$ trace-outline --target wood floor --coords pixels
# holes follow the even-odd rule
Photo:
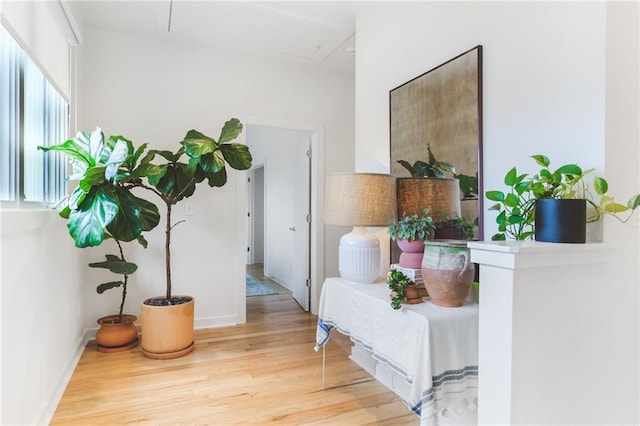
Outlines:
[[[391,425],[418,425],[419,421],[399,398],[348,359],[349,343],[347,338],[334,331],[326,349],[326,387],[322,390],[322,352],[314,352],[316,317],[302,311],[288,293],[247,298],[247,324],[236,326],[196,331],[196,348],[190,355],[172,360],[152,360],[144,357],[139,347],[116,355],[97,352],[93,343],[88,345],[53,417],[52,424],[186,424],[219,425],[246,424],[274,424],[361,425],[368,424]]]

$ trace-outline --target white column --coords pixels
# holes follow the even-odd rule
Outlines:
[[[600,309],[599,300],[613,296],[607,294],[606,262],[612,247],[602,244],[559,244],[509,241],[505,242],[469,242],[472,261],[480,265],[478,424],[608,424],[607,400],[615,394],[615,385],[607,375],[607,368],[613,361],[602,348],[612,325],[605,310]]]

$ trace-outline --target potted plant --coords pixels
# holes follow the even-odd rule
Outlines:
[[[566,164],[553,171],[549,169],[550,159],[542,154],[531,156],[541,168],[535,175],[519,174],[514,166],[505,176],[504,182],[508,187],[508,191],[486,191],[486,198],[497,203],[488,209],[498,211],[496,219],[499,232],[492,236],[492,240],[504,240],[508,237],[520,240],[530,239],[533,235],[538,241],[561,242],[586,242],[586,223],[597,220],[604,214],[610,214],[623,222],[627,222],[640,203],[640,194],[633,196],[626,205],[616,203],[613,198],[607,195],[608,189],[608,182],[603,177],[594,177],[593,189],[588,185],[585,178],[593,169],[584,170],[576,164]],[[627,218],[620,218],[617,214],[626,211],[631,212]],[[591,214],[587,215],[587,204],[591,209]]]
[[[474,238],[477,226],[465,218],[459,216],[452,218],[445,215],[444,216],[443,220],[435,224],[435,239],[470,240]]]
[[[412,304],[421,303],[423,300],[417,285],[401,271],[392,269],[388,272],[386,281],[389,289],[391,290],[391,307],[395,310],[399,309],[402,303],[407,303]]]
[[[122,314],[127,292],[128,276],[137,270],[137,266],[124,258],[121,242],[136,241],[146,248],[147,242],[141,233],[152,230],[159,222],[159,212],[155,205],[132,194],[129,186],[136,179],[131,176],[145,147],[135,150],[132,142],[121,136],[111,136],[105,139],[101,129],[97,128],[91,133],[80,132],[76,137],[57,145],[38,148],[44,151],[58,151],[64,153],[71,161],[73,173],[69,180],[78,182],[60,211],[60,216],[67,220],[67,228],[77,247],[82,248],[100,245],[105,239],[113,238],[119,249],[119,256],[108,254],[105,262],[88,264],[92,267],[104,268],[124,276],[122,281],[113,281],[98,285],[97,292],[102,293],[111,288],[122,287],[122,297],[118,314],[101,318],[97,320],[101,326],[96,335],[99,350],[110,352],[127,349],[137,345],[137,330],[133,324],[137,316]],[[121,338],[114,337],[120,328],[124,330]]]
[[[101,352],[117,352],[130,349],[137,346],[139,342],[138,331],[134,323],[138,318],[134,315],[123,314],[124,306],[127,294],[128,277],[137,270],[137,265],[126,260],[124,256],[121,241],[115,240],[119,251],[119,255],[106,254],[106,260],[102,262],[89,263],[90,267],[107,269],[113,273],[122,275],[122,280],[102,283],[97,286],[97,293],[101,294],[110,289],[115,288],[122,287],[122,292],[121,301],[118,314],[111,315],[99,318],[96,322],[101,326],[96,333],[97,350]]]
[[[397,192],[398,216],[405,215],[420,214],[424,208],[428,208],[439,219],[440,215],[444,213],[452,217],[460,214],[460,185],[457,179],[445,177],[445,173],[455,174],[455,167],[451,164],[437,160],[428,144],[428,161],[416,161],[412,164],[405,160],[397,161],[410,173],[411,177],[400,177],[396,179],[397,185]]]
[[[246,145],[231,142],[242,132],[242,125],[238,119],[233,118],[225,123],[217,141],[195,130],[188,131],[176,152],[152,150],[141,160],[140,167],[132,173],[140,179],[129,186],[138,187],[151,191],[161,199],[166,208],[165,235],[165,295],[146,299],[141,305],[142,333],[142,350],[147,357],[163,359],[179,357],[188,353],[193,349],[193,334],[194,302],[193,297],[173,294],[171,267],[171,232],[178,223],[172,223],[172,207],[182,200],[194,194],[197,185],[206,181],[209,187],[221,187],[227,183],[226,165],[239,170],[245,170],[251,167],[251,155]],[[158,157],[164,159],[161,165],[151,162]],[[181,160],[184,154],[187,158],[185,163]]]
[[[172,206],[195,193],[196,185],[206,181],[210,187],[221,187],[227,183],[226,164],[241,171],[251,167],[251,156],[247,146],[230,142],[242,132],[242,124],[234,118],[225,123],[217,141],[195,130],[189,130],[176,151],[150,150],[145,154],[147,143],[134,150],[132,142],[121,136],[110,137],[105,141],[99,128],[91,134],[81,132],[78,137],[62,144],[42,149],[61,151],[73,158],[74,177],[80,179],[78,187],[73,191],[61,215],[67,218],[67,226],[78,247],[96,246],[109,236],[121,241],[137,240],[145,245],[142,232],[151,230],[160,222],[157,205],[132,194],[133,189],[141,188],[152,192],[162,200],[166,208],[165,235],[165,266],[166,288],[164,296],[151,298],[143,302],[141,310],[143,351],[146,356],[154,358],[171,358],[187,354],[193,349],[193,324],[194,302],[191,296],[175,296],[172,291],[171,268],[171,232],[177,224],[172,222]],[[163,158],[161,165],[152,163],[157,158]],[[181,161],[184,154],[189,158],[186,162]]]
[[[432,218],[429,214],[429,209],[425,208],[420,214],[405,215],[398,221],[388,227],[387,231],[392,240],[397,242],[398,246],[402,252],[400,256],[400,266],[415,269],[419,269],[422,261],[422,254],[424,250],[424,241],[434,236],[435,230],[435,226]]]

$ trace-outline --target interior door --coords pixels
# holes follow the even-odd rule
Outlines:
[[[309,311],[310,307],[310,234],[310,171],[311,159],[310,142],[296,144],[296,158],[295,173],[297,177],[292,186],[295,210],[293,224],[289,231],[293,233],[292,257],[293,261],[293,297],[305,311]]]

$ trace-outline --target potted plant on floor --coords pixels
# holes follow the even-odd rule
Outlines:
[[[492,236],[492,240],[504,240],[508,237],[520,240],[530,239],[534,235],[537,241],[558,242],[573,242],[584,243],[586,239],[586,223],[598,220],[604,214],[609,214],[624,222],[628,221],[634,211],[640,204],[640,194],[633,196],[626,205],[615,202],[612,196],[607,195],[609,185],[603,177],[594,177],[593,189],[587,184],[585,176],[591,173],[593,169],[584,170],[576,164],[566,164],[553,171],[549,169],[550,159],[542,154],[531,156],[541,168],[535,175],[519,174],[514,166],[505,176],[504,182],[508,187],[508,191],[486,191],[486,198],[497,203],[488,209],[498,211],[496,219],[499,232]],[[629,211],[629,217],[621,218],[618,214]],[[591,213],[587,215],[587,206],[590,206]]]
[[[165,295],[146,299],[141,305],[142,333],[142,348],[145,355],[151,358],[165,359],[178,357],[189,353],[193,348],[193,335],[194,301],[192,296],[174,295],[171,270],[171,232],[178,223],[172,223],[172,206],[194,194],[197,185],[206,181],[209,187],[221,187],[227,183],[226,165],[238,170],[245,170],[251,167],[251,155],[246,145],[231,142],[242,132],[242,125],[239,120],[234,118],[226,122],[217,141],[195,130],[188,131],[176,152],[152,150],[141,160],[141,166],[132,173],[139,181],[132,183],[130,187],[139,187],[151,191],[161,199],[166,208],[165,223]],[[161,165],[151,162],[158,157],[164,159]],[[187,158],[186,162],[181,161],[184,154]]]
[[[128,277],[138,268],[135,264],[125,261],[121,243],[135,240],[144,247],[148,244],[141,233],[152,230],[159,222],[159,212],[155,205],[132,194],[130,190],[131,183],[135,181],[132,174],[145,147],[134,149],[132,142],[121,136],[111,136],[105,140],[102,129],[98,128],[92,133],[81,132],[74,138],[57,145],[38,148],[44,151],[58,151],[64,153],[71,161],[73,173],[69,180],[78,182],[59,214],[67,220],[67,228],[77,247],[81,248],[98,246],[106,239],[114,239],[119,249],[119,256],[108,254],[105,262],[93,263],[88,266],[108,269],[112,272],[124,275],[122,280],[100,284],[97,289],[99,294],[111,288],[122,287],[122,297],[118,314],[101,318],[97,321],[101,326],[96,335],[98,349],[108,353],[137,346],[137,330],[133,324],[137,316],[123,314],[127,291]],[[123,332],[122,337],[114,337],[121,328]]]
[[[398,246],[401,251],[399,262],[401,267],[416,269],[420,269],[424,250],[424,241],[434,236],[435,230],[435,226],[432,218],[429,214],[429,209],[425,209],[419,214],[405,215],[398,221],[388,227],[387,230],[388,234],[392,240],[397,242]]]

